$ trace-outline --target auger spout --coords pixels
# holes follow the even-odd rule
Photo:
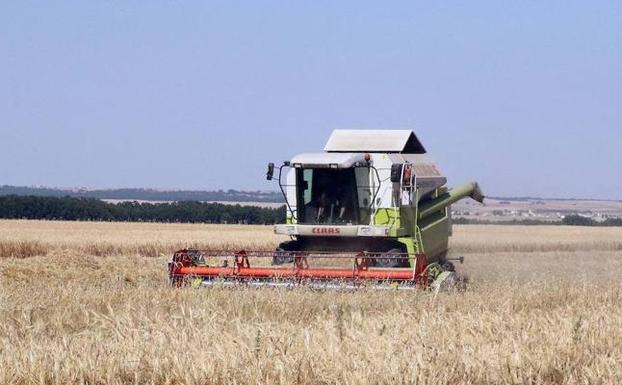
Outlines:
[[[454,188],[446,192],[433,200],[423,203],[419,208],[419,219],[423,219],[433,213],[437,212],[450,205],[464,198],[469,197],[481,203],[484,201],[484,196],[479,186],[476,182],[470,182]]]

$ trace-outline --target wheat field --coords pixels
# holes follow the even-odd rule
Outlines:
[[[167,286],[165,264],[172,251],[184,247],[251,249],[269,250],[284,238],[274,235],[271,228],[258,226],[0,221],[0,384],[514,384],[621,384],[622,376],[622,229],[604,228],[493,226],[456,226],[450,253],[467,257],[460,269],[471,278],[465,292],[394,292],[366,290],[353,292],[259,289],[175,289]]]

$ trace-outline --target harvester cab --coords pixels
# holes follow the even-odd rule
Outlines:
[[[252,257],[271,257],[272,267],[250,268],[247,251],[235,256],[234,268],[214,268],[181,261],[188,252],[201,254],[204,261],[209,252],[182,250],[175,255],[169,269],[172,281],[177,282],[188,276],[198,277],[202,283],[212,284],[217,281],[253,284],[287,285],[303,283],[325,286],[358,286],[367,282],[412,288],[456,279],[453,263],[446,257],[451,229],[450,205],[468,196],[482,203],[484,196],[475,181],[452,189],[444,187],[447,181],[436,164],[429,156],[414,132],[409,130],[334,130],[323,152],[300,154],[277,167],[272,163],[268,164],[267,180],[277,179],[287,207],[285,223],[274,225],[275,233],[289,236],[291,240],[281,243],[273,253],[253,252]],[[336,267],[327,261],[351,261],[349,266]],[[321,267],[310,267],[311,260],[320,262]]]

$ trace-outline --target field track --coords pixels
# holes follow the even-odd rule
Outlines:
[[[165,263],[172,250],[187,247],[271,250],[281,239],[268,227],[257,226],[0,221],[0,383],[179,384],[384,384],[407,383],[430,384],[621,384],[622,376],[622,229],[610,228],[491,226],[455,226],[451,253],[467,257],[461,269],[472,279],[468,290],[462,293],[344,292],[316,292],[308,290],[215,290],[171,289],[166,284]]]

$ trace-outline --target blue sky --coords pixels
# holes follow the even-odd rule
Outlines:
[[[274,189],[263,178],[266,162],[285,160],[300,152],[321,150],[332,128],[413,128],[453,184],[476,178],[489,195],[605,198],[622,199],[622,3],[618,1],[466,1],[462,2],[268,1],[92,1],[32,2],[15,0],[0,3],[0,184],[93,187],[144,187],[186,189]]]

